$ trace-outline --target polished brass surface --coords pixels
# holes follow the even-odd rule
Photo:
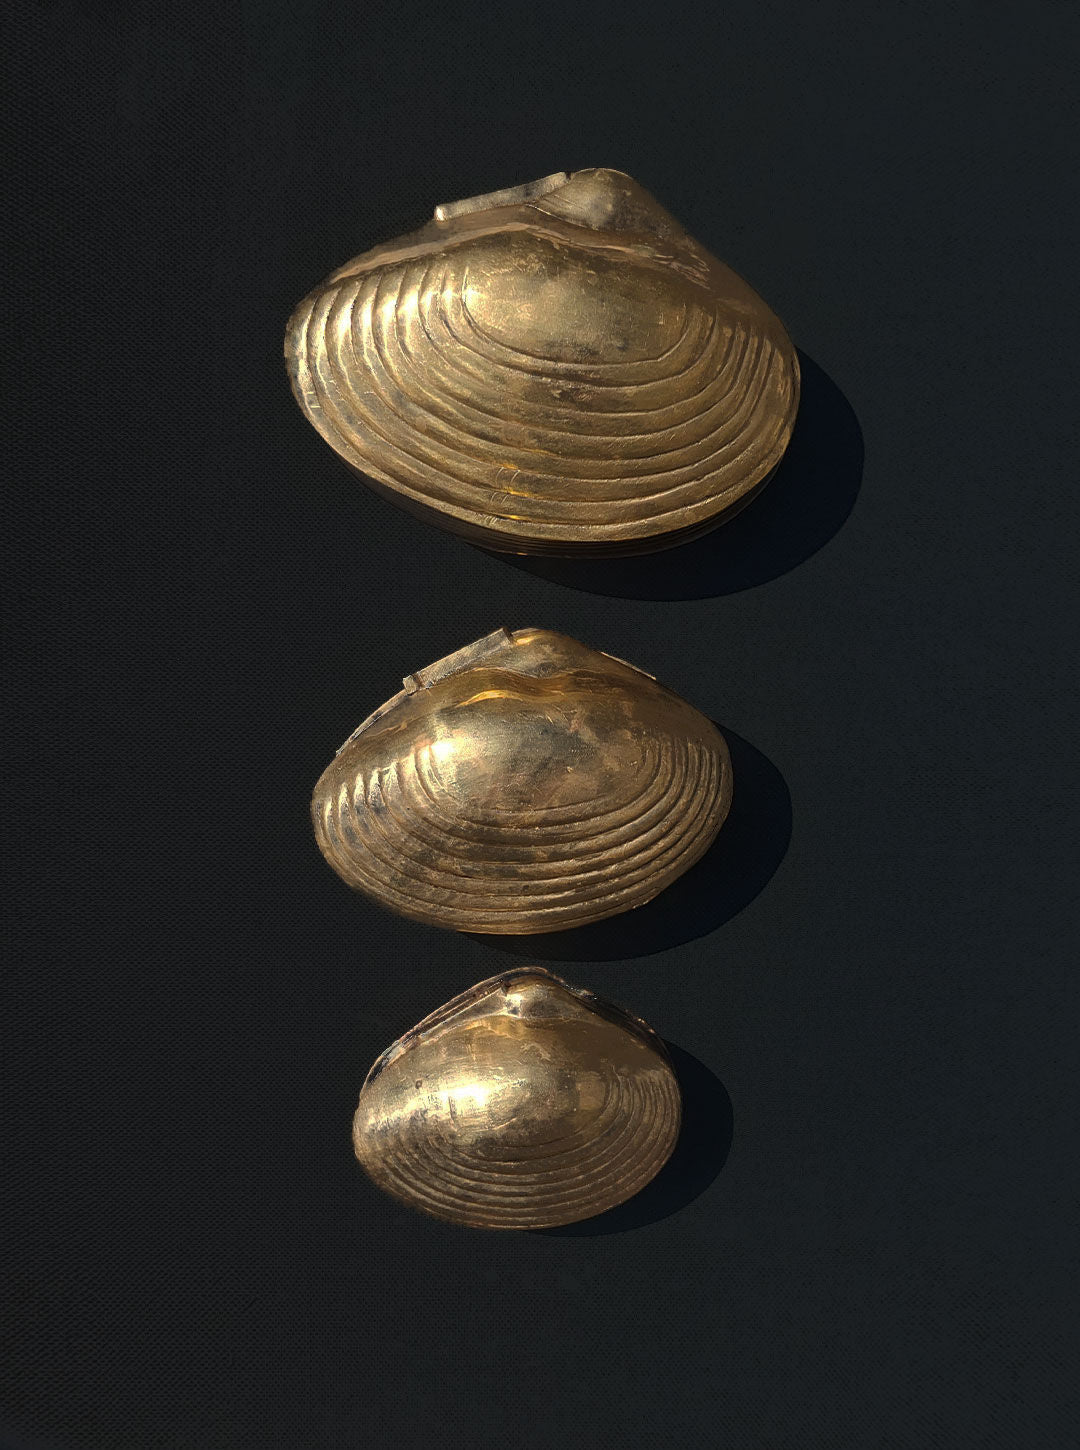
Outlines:
[[[395,502],[478,543],[507,553],[637,553],[680,542],[711,527],[744,503],[775,469],[788,443],[799,398],[798,356],[779,320],[740,277],[708,253],[639,185],[618,170],[589,169],[442,206],[424,229],[364,253],[335,272],[298,305],[288,325],[285,349],[295,394],[305,414],[336,451]]]
[[[358,727],[316,784],[311,808],[316,836],[326,859],[347,882],[407,917],[463,931],[526,934],[578,926],[632,908],[652,898],[697,860],[713,841],[731,805],[732,782],[729,749],[714,725],[686,702],[634,667],[552,631],[503,629],[406,678],[405,688]]]
[[[679,1135],[680,1091],[663,1042],[645,1023],[535,966],[484,981],[431,1014],[382,1054],[366,1078],[352,1126],[355,1153],[372,1179],[387,1192],[432,1216],[475,1227],[531,1229],[570,1223],[602,1212],[635,1195],[664,1165]]]

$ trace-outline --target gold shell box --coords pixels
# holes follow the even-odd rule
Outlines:
[[[337,270],[298,305],[289,323],[285,347],[293,391],[304,413],[331,446],[374,487],[404,508],[492,549],[521,554],[602,554],[642,552],[678,543],[708,529],[745,504],[774,471],[789,441],[799,397],[798,357],[781,323],[745,281],[709,253],[631,177],[611,169],[588,169],[439,208],[429,226],[372,249]]]

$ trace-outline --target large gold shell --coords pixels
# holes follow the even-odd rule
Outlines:
[[[307,417],[339,454],[398,504],[491,548],[514,553],[634,553],[676,543],[707,529],[744,502],[777,466],[790,436],[799,396],[798,358],[781,323],[745,282],[693,240],[649,194],[622,172],[593,168],[437,209],[427,228],[364,253],[334,273],[298,306],[289,323],[285,348],[294,392]]]
[[[549,630],[498,631],[405,680],[405,689],[358,727],[316,784],[311,808],[317,840],[329,863],[345,880],[405,916],[462,931],[527,934],[577,926],[636,907],[654,896],[704,854],[731,805],[730,753],[715,726],[691,706],[634,667]]]
[[[482,982],[430,1015],[381,1055],[365,1080],[353,1124],[354,1151],[369,1175],[384,1190],[434,1217],[478,1227],[532,1230],[586,1219],[626,1200],[645,1186],[666,1162],[678,1137],[681,1105],[678,1085],[662,1041],[646,1024],[539,968],[528,968]]]

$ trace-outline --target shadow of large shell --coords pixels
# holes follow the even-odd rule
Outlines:
[[[728,748],[712,722],[636,668],[548,630],[498,631],[406,680],[404,689],[360,726],[319,779],[311,804],[316,837],[327,860],[346,881],[404,916],[463,931],[527,934],[578,926],[645,903],[694,863],[711,844],[730,806],[732,783]]]
[[[594,168],[438,209],[428,227],[365,253],[334,273],[298,306],[288,326],[285,349],[295,396],[309,419],[335,450],[397,503],[490,548],[515,553],[637,553],[692,538],[741,505],[772,473],[786,448],[798,403],[799,373],[796,354],[782,324],[744,281],[703,249],[632,179],[618,171]]]
[[[354,1152],[377,1185],[414,1207],[436,1217],[475,1227],[533,1229],[570,1223],[601,1213],[640,1192],[666,1162],[678,1137],[681,1106],[679,1088],[662,1041],[644,1023],[536,967],[481,982],[421,1022],[377,1059],[363,1087],[353,1125]]]

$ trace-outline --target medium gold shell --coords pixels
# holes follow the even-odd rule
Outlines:
[[[430,1015],[381,1055],[365,1080],[353,1124],[354,1151],[370,1177],[387,1192],[432,1216],[480,1228],[533,1229],[569,1223],[601,1213],[638,1193],[666,1163],[679,1134],[681,1107],[679,1087],[661,1039],[644,1023],[536,966],[483,981]]]
[[[653,897],[697,860],[711,844],[730,806],[732,782],[728,747],[712,722],[640,670],[552,631],[498,631],[405,680],[405,689],[359,726],[318,781],[311,804],[316,838],[327,860],[346,881],[404,916],[463,931],[524,934],[576,927],[639,905]]]
[[[745,282],[706,251],[632,178],[611,169],[589,169],[440,208],[427,228],[364,253],[338,270],[298,305],[288,325],[285,348],[293,390],[304,413],[334,449],[394,502],[488,547],[512,553],[643,553],[702,533],[743,503],[773,472],[787,446],[799,400],[798,357],[781,323]]]

